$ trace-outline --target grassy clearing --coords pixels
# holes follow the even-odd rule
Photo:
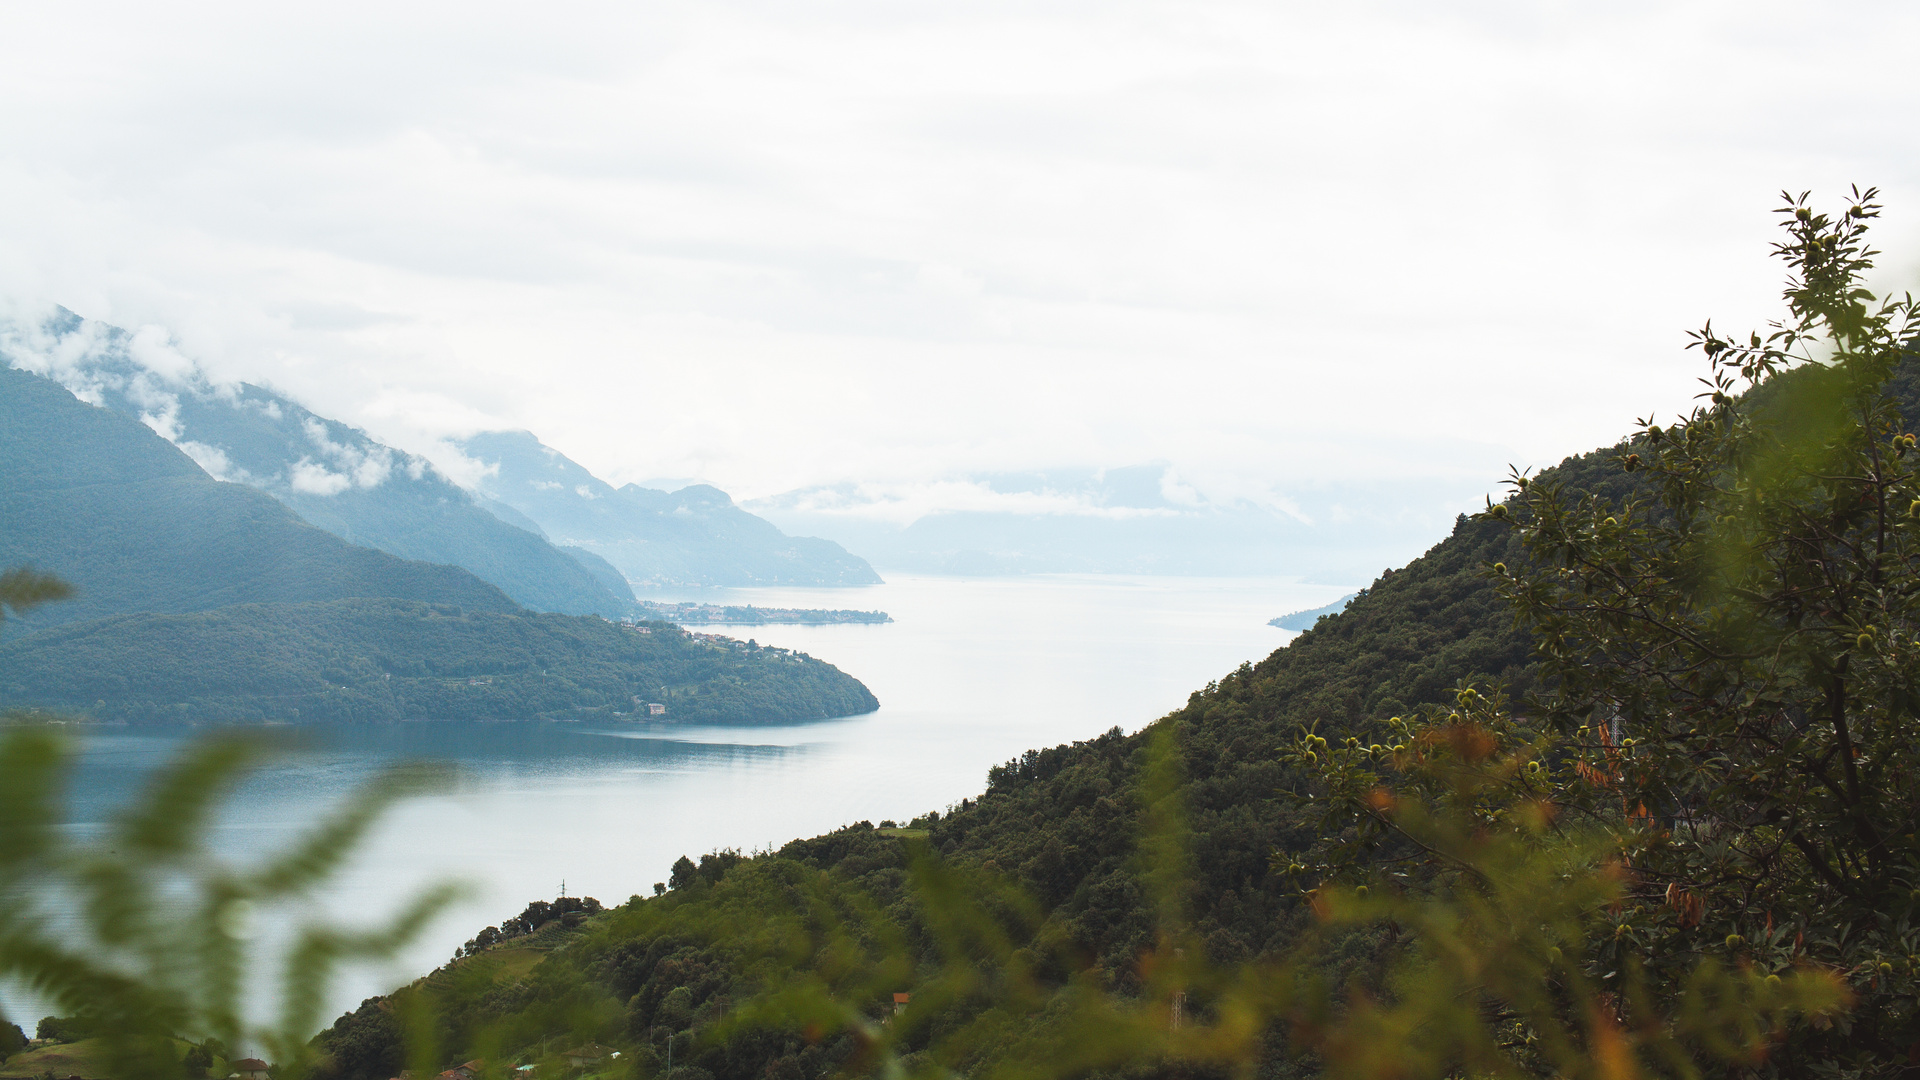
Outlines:
[[[523,978],[547,956],[547,950],[532,948],[507,948],[490,950],[481,959],[488,965],[486,970],[491,978],[498,982],[511,982]]]
[[[92,1080],[106,1076],[104,1041],[99,1039],[86,1039],[70,1043],[52,1045],[20,1053],[0,1064],[0,1080],[40,1077],[50,1072],[61,1080],[77,1075]]]

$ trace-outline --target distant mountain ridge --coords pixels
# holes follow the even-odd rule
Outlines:
[[[664,722],[750,723],[807,720],[871,711],[878,703],[859,681],[811,657],[659,627],[627,628],[595,616],[528,612],[492,584],[459,567],[410,560],[352,543],[300,519],[287,505],[246,484],[217,481],[176,445],[133,416],[83,402],[50,378],[0,366],[0,567],[33,565],[76,585],[78,596],[0,624],[0,700],[7,708],[30,707],[128,723],[303,721],[351,722],[449,718],[504,720],[634,714],[636,696],[667,705]]]
[[[839,585],[880,583],[870,565],[831,541],[784,535],[776,526],[739,508],[719,489],[697,484],[671,493],[630,485],[615,489],[526,432],[485,433],[454,445],[491,468],[476,491],[460,487],[423,458],[380,443],[357,428],[322,416],[271,390],[248,383],[217,383],[153,332],[134,333],[56,308],[35,315],[0,317],[0,362],[53,379],[82,400],[135,418],[172,443],[212,477],[263,490],[313,524],[352,542],[408,558],[460,566],[497,586],[517,602],[539,610],[618,616],[635,612],[632,584],[716,586],[770,584]]]
[[[1292,576],[1329,584],[1359,581],[1423,548],[1426,537],[1479,500],[1480,482],[1416,483],[1390,475],[1257,499],[1210,496],[1185,480],[1173,463],[1158,462],[1109,468],[1064,468],[1026,472],[980,473],[912,483],[840,484],[799,489],[751,500],[746,508],[787,530],[829,537],[859,551],[884,569],[918,573],[977,575],[1076,573],[1223,576]]]
[[[252,487],[216,481],[175,446],[139,422],[116,412],[88,405],[48,378],[0,367],[0,566],[30,564],[63,577],[79,590],[77,599],[39,609],[25,621],[28,628],[128,612],[194,612],[236,603],[284,603],[375,596],[453,604],[472,610],[512,611],[518,606],[500,590],[461,568],[408,560],[352,544],[301,520],[287,507]]]
[[[1297,611],[1269,620],[1268,625],[1283,629],[1301,632],[1312,629],[1321,618],[1337,614],[1343,610],[1349,601],[1353,600],[1357,594],[1351,593],[1321,607]]]
[[[538,610],[616,616],[632,612],[633,593],[618,573],[557,549],[542,536],[477,505],[473,496],[440,474],[427,460],[382,444],[356,428],[320,416],[285,397],[251,384],[217,384],[170,348],[58,308],[40,320],[17,321],[0,331],[0,359],[58,382],[81,399],[137,419],[177,447],[211,477],[260,489],[293,509],[301,518],[346,540],[405,558],[460,566],[500,588],[516,602]]]
[[[478,489],[484,506],[534,521],[553,542],[601,557],[638,585],[879,585],[881,578],[866,561],[830,540],[785,535],[777,526],[736,506],[726,493],[709,485],[692,485],[670,493],[629,484],[617,489],[526,431],[485,432],[453,443],[459,452],[487,467]]]

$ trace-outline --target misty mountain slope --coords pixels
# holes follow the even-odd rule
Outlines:
[[[503,592],[460,568],[406,560],[347,542],[298,518],[290,509],[254,488],[215,481],[176,447],[133,418],[84,403],[51,379],[0,367],[0,567],[31,563],[76,585],[78,598],[40,609],[23,621],[28,629],[122,612],[192,612],[235,603],[289,602],[378,596],[455,604],[471,610],[512,611],[517,607]]]
[[[579,563],[589,573],[612,589],[616,587],[630,591],[626,578],[617,568],[600,556],[591,551],[579,547],[563,546],[558,549]]]
[[[556,544],[581,548],[606,560],[637,585],[745,585],[768,584],[821,585],[877,584],[881,580],[868,563],[831,541],[785,535],[776,526],[736,506],[722,490],[699,484],[671,493],[627,485],[617,490],[525,431],[483,433],[454,444],[464,454],[492,468],[480,484],[483,506],[496,501],[535,521]]]
[[[625,583],[598,576],[536,534],[478,506],[470,494],[440,475],[425,460],[379,443],[357,429],[319,416],[288,399],[251,384],[222,385],[211,382],[190,362],[162,344],[60,309],[34,325],[13,324],[0,333],[0,352],[11,364],[49,376],[87,400],[138,419],[175,444],[215,479],[234,481],[262,490],[289,506],[304,519],[344,539],[404,558],[460,566],[498,587],[517,602],[539,610],[620,615],[631,611],[632,593]]]
[[[632,590],[619,575],[599,576],[572,554],[476,505],[451,483],[430,473],[422,478],[386,483],[372,490],[356,489],[329,496],[295,494],[280,497],[308,520],[343,537],[405,557],[450,563],[464,568],[493,583],[522,604],[536,610],[615,617],[631,612]]]
[[[393,599],[354,599],[308,604],[245,604],[189,614],[136,614],[72,623],[0,645],[0,686],[10,703],[129,723],[294,721],[347,723],[431,719],[496,721],[629,716],[638,711],[634,699],[666,705],[666,723],[789,723],[870,712],[879,705],[864,685],[831,665],[799,653],[692,635],[664,623],[631,628],[594,617],[530,612],[489,612]]]

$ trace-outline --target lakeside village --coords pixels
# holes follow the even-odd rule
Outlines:
[[[752,606],[718,605],[696,602],[667,603],[654,601],[638,601],[639,618],[649,621],[662,621],[680,624],[755,626],[777,624],[800,625],[883,624],[895,621],[884,611],[772,608]]]

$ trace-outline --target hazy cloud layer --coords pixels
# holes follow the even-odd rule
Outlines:
[[[372,489],[384,484],[399,469],[416,482],[427,474],[429,460],[381,445],[358,431],[314,415],[289,402],[296,415],[288,418],[280,403],[255,386],[212,378],[192,359],[182,354],[162,328],[150,325],[131,333],[54,306],[13,302],[0,305],[0,362],[50,377],[90,404],[124,410],[175,445],[215,478],[304,495],[333,496],[353,488]],[[251,445],[253,471],[235,463],[229,447],[206,441],[222,434]],[[250,420],[255,413],[273,424],[266,432],[232,424],[236,416]],[[292,444],[275,437],[293,433]]]
[[[982,498],[971,477],[1015,470],[1173,462],[1189,504],[1333,505],[1312,494],[1386,471],[1437,511],[1483,492],[1506,461],[1539,464],[1613,438],[1636,416],[1685,406],[1698,365],[1682,334],[1709,316],[1734,327],[1769,318],[1780,272],[1765,258],[1776,191],[1879,182],[1894,206],[1880,237],[1890,285],[1911,285],[1920,197],[1914,144],[1916,11],[1901,4],[970,3],[338,4],[298,11],[260,5],[88,3],[12,7],[0,61],[0,291],[132,327],[159,376],[183,353],[221,379],[261,381],[407,450],[434,455],[444,435],[523,426],[615,483],[657,475],[703,476],[744,497],[870,485],[861,513]],[[317,488],[363,482],[386,466],[342,460],[317,442],[307,463]]]

